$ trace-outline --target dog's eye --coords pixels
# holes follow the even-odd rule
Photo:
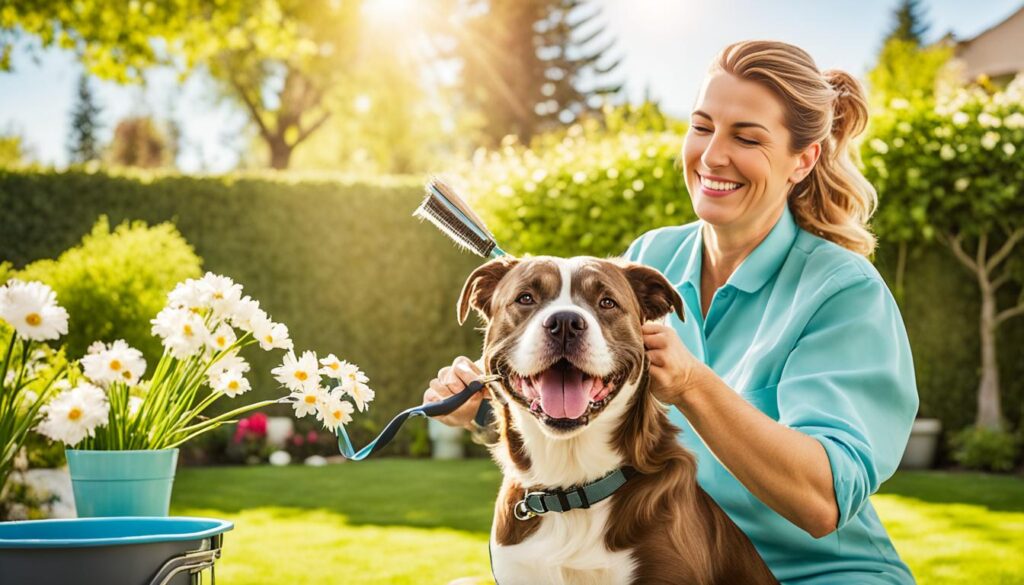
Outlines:
[[[610,298],[606,297],[599,302],[599,305],[601,308],[608,309],[616,308],[618,306],[616,302]]]
[[[517,297],[516,302],[523,305],[530,305],[534,304],[534,299],[530,293],[523,293]]]

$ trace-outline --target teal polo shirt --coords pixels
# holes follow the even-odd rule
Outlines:
[[[682,429],[679,439],[698,459],[698,483],[746,533],[777,578],[785,584],[914,584],[909,568],[900,560],[868,497],[894,473],[904,451],[919,404],[909,341],[896,302],[874,266],[866,258],[798,228],[788,206],[767,236],[715,293],[705,319],[701,314],[700,283],[703,248],[703,221],[649,231],[632,243],[625,257],[660,270],[680,293],[685,305],[685,323],[672,313],[669,322],[689,350],[750,404],[780,423],[821,442],[830,461],[839,513],[838,530],[817,540],[763,504],[718,462],[676,407],[670,408],[670,419]]]

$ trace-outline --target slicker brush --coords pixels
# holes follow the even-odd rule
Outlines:
[[[425,187],[426,197],[413,214],[416,217],[427,220],[443,232],[459,246],[485,258],[494,258],[507,254],[498,247],[495,238],[482,221],[448,183],[436,176]]]

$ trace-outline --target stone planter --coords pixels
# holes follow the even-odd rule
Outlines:
[[[930,469],[934,464],[939,438],[941,434],[941,421],[937,419],[916,419],[913,424],[910,438],[899,466],[900,469]]]
[[[433,419],[428,419],[428,431],[432,446],[432,457],[435,459],[462,459],[465,455],[465,450],[463,442],[464,429],[455,427],[451,427]]]
[[[282,449],[286,446],[287,441],[294,433],[294,419],[287,417],[273,416],[267,418],[267,430],[266,439],[268,444],[276,449]]]

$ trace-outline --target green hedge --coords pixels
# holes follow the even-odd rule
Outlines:
[[[621,133],[611,134],[578,130],[567,134],[560,142],[533,149],[509,145],[493,153],[481,154],[464,170],[475,205],[499,241],[509,252],[600,255],[621,253],[638,234],[655,227],[685,223],[695,219],[677,161],[682,144],[681,132]],[[949,433],[974,423],[980,362],[979,321],[980,307],[976,283],[946,249],[934,244],[915,248],[908,260],[901,309],[913,350],[923,416],[940,418]],[[1004,415],[1018,429],[1024,418],[1024,317],[1007,322],[999,331],[999,357]],[[898,249],[883,238],[873,261],[894,290]],[[1010,306],[1016,293],[1007,286],[1001,306]]]
[[[371,184],[325,179],[298,180],[269,176],[201,178],[151,175],[114,176],[76,172],[0,172],[0,259],[12,262],[17,269],[34,260],[55,257],[78,243],[102,214],[114,225],[126,220],[141,220],[154,224],[171,220],[204,261],[204,269],[235,278],[275,320],[287,323],[298,350],[310,349],[352,360],[364,368],[378,396],[368,415],[357,416],[350,428],[356,442],[367,441],[396,412],[420,401],[429,380],[457,355],[479,353],[481,337],[472,325],[457,326],[455,304],[464,279],[482,259],[459,251],[431,226],[410,217],[422,197],[422,183],[408,179]],[[280,353],[249,352],[252,363],[253,399],[278,396],[282,392],[269,373]],[[421,445],[426,426],[419,420],[410,432],[402,433],[393,452],[407,452],[414,441]]]
[[[53,257],[77,242],[101,213],[109,215],[112,223],[137,218],[151,223],[172,220],[211,270],[236,278],[276,319],[289,324],[298,348],[335,353],[363,365],[379,395],[370,416],[358,417],[353,430],[361,440],[397,410],[417,401],[428,380],[456,355],[479,353],[480,336],[469,324],[460,329],[454,320],[454,304],[463,280],[481,259],[454,249],[435,229],[408,217],[422,195],[419,181],[391,179],[385,184],[349,183],[333,180],[244,177],[197,178],[167,177],[149,179],[68,173],[0,172],[0,258],[20,267],[33,259]],[[480,210],[503,246],[512,253],[619,254],[635,236],[652,227],[690,221],[693,214],[675,168],[680,137],[654,135],[587,140],[576,135],[562,152],[523,154],[515,149],[478,161],[468,173],[475,193],[506,193],[480,202]],[[936,247],[912,253],[907,266],[905,294],[901,307],[914,351],[922,415],[941,418],[947,431],[955,431],[973,422],[979,359],[977,290],[971,278],[944,249]],[[1024,319],[1018,317],[1001,328],[999,341],[1003,404],[1007,418],[1018,429],[1024,417]],[[883,240],[874,262],[890,283],[896,267],[896,250]],[[256,359],[254,382],[260,396],[273,396],[277,390],[267,372],[273,364]],[[411,434],[404,434],[401,447],[407,451]],[[633,190],[636,180],[644,181],[643,189]]]

